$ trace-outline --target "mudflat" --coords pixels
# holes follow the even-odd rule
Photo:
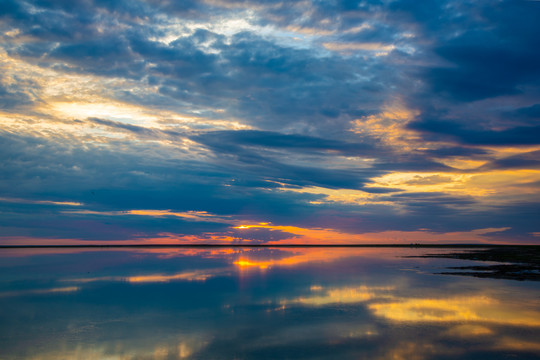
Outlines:
[[[499,264],[476,265],[453,267],[447,268],[455,271],[446,271],[439,273],[446,275],[458,275],[471,276],[483,278],[492,278],[535,281],[540,281],[540,246],[497,246],[478,249],[440,254],[427,254],[419,257],[444,258],[450,258],[488,262],[495,262]]]

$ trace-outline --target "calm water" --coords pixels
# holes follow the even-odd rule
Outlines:
[[[458,359],[540,359],[540,287],[538,283],[439,275],[434,274],[449,266],[465,265],[473,262],[449,259],[408,258],[404,256],[445,251],[431,249],[367,248],[221,249],[112,249],[103,251],[87,250],[0,250],[0,359]]]

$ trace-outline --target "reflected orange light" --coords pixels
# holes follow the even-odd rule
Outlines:
[[[134,249],[131,251],[146,254],[156,254],[158,258],[165,259],[177,257],[182,257],[199,256],[205,258],[220,258],[232,255],[240,252],[240,250],[235,248],[217,248],[213,249],[199,248],[146,248],[144,249]]]
[[[185,273],[167,275],[162,275],[158,274],[154,275],[145,275],[128,277],[125,279],[129,282],[134,283],[163,282],[168,282],[174,280],[200,281],[204,281],[213,276],[214,275],[209,274],[193,272]]]
[[[456,323],[456,325],[448,330],[446,335],[456,337],[485,336],[493,333],[488,324],[515,326],[540,327],[540,314],[535,300],[531,303],[513,303],[489,296],[481,295],[467,295],[451,298],[401,298],[395,294],[399,289],[393,286],[379,287],[375,286],[361,285],[324,289],[318,285],[311,289],[313,294],[280,301],[281,306],[296,304],[306,306],[326,306],[332,304],[345,304],[366,303],[368,308],[377,316],[396,322],[427,323]]]
[[[498,349],[506,350],[508,349],[516,351],[528,351],[533,352],[540,353],[540,343],[538,342],[526,341],[521,339],[517,339],[508,337],[504,337],[498,341],[493,348]]]
[[[79,291],[81,289],[77,286],[72,286],[68,287],[62,287],[46,289],[36,289],[26,290],[10,291],[0,292],[0,298],[5,297],[14,297],[19,296],[36,294],[37,295],[44,294],[67,293]]]
[[[175,280],[196,281],[204,281],[210,278],[215,276],[216,272],[223,271],[219,269],[214,269],[211,271],[197,271],[185,272],[173,274],[156,274],[133,276],[125,278],[126,281],[133,283],[162,282],[167,282]]]
[[[395,321],[402,322],[480,322],[495,323],[507,325],[528,326],[540,327],[540,312],[517,306],[509,306],[487,296],[468,296],[448,299],[425,299],[421,298],[397,299],[396,301],[380,303],[373,303],[368,306],[376,315]]]
[[[289,300],[285,300],[280,303],[284,304],[292,304],[296,303],[309,306],[321,306],[338,303],[345,304],[351,304],[355,303],[366,302],[372,299],[379,299],[389,297],[388,292],[394,290],[394,287],[374,287],[362,285],[363,286],[351,287],[333,288],[328,290],[324,293],[320,295],[321,288],[316,288],[311,291],[317,291],[317,295],[299,297]]]
[[[463,324],[465,325],[460,325],[450,328],[445,334],[449,336],[456,337],[467,338],[473,336],[484,336],[493,334],[493,331],[487,327],[473,324]]]
[[[131,276],[126,277],[120,276],[110,276],[82,278],[63,279],[62,281],[69,282],[82,283],[99,282],[103,281],[112,282],[110,281],[118,282],[141,283],[149,283],[168,282],[176,280],[191,281],[204,281],[219,274],[226,274],[229,269],[223,268],[221,269],[214,269],[207,271],[195,271],[172,274],[154,274]]]
[[[261,269],[266,269],[273,264],[271,263],[273,262],[266,261],[268,262],[259,262],[246,260],[242,259],[242,260],[235,261],[234,264],[241,268],[255,267],[259,267]]]
[[[280,248],[280,255],[285,257],[276,258],[268,257],[261,259],[250,258],[249,252],[243,252],[242,257],[232,263],[242,268],[257,267],[263,269],[269,268],[274,266],[279,267],[291,267],[307,263],[330,262],[349,257],[372,257],[374,253],[379,254],[384,250],[379,249],[359,248],[284,248]],[[315,285],[314,289],[318,289]]]

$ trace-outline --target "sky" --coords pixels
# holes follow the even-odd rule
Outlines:
[[[347,1],[288,1],[44,0],[26,1],[0,0],[0,244],[200,243],[213,244],[328,244],[491,243],[540,244],[540,1],[419,1],[415,0]]]

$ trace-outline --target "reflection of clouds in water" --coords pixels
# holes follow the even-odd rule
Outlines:
[[[285,300],[281,302],[283,305],[294,304],[321,306],[338,303],[345,304],[351,304],[365,302],[374,299],[380,299],[390,296],[387,292],[394,290],[394,287],[370,287],[363,285],[356,287],[348,287],[328,289],[323,294],[319,294],[294,298],[290,300]],[[321,292],[322,288],[321,286],[309,288],[313,291]]]
[[[465,338],[473,336],[479,336],[492,335],[493,331],[487,327],[479,325],[473,324],[466,324],[462,325],[452,326],[445,334],[452,337],[458,337]]]
[[[348,252],[343,249],[331,249],[327,248],[315,249],[306,249],[299,248],[295,249],[279,249],[282,254],[283,258],[277,258],[270,253],[262,258],[256,259],[251,258],[249,253],[241,255],[239,259],[233,263],[240,268],[258,267],[261,269],[265,269],[274,266],[294,266],[307,263],[318,262],[331,262],[341,258],[353,256],[350,251]]]
[[[185,359],[190,357],[197,352],[204,348],[209,342],[202,337],[184,336],[175,344],[162,345],[155,348],[154,353],[154,359]]]
[[[48,294],[69,293],[78,291],[81,288],[77,286],[72,286],[70,287],[59,287],[43,289],[31,289],[27,290],[9,291],[0,292],[0,298],[4,297],[33,295]]]
[[[413,360],[468,357],[473,352],[501,355],[539,353],[537,338],[540,328],[540,305],[535,288],[526,284],[417,274],[400,270],[410,264],[440,265],[443,259],[403,258],[404,255],[418,254],[418,250],[291,248],[287,249],[174,249],[168,258],[166,249],[99,252],[55,255],[70,263],[76,263],[78,267],[60,267],[54,283],[42,281],[26,264],[42,265],[50,272],[50,257],[44,256],[30,259],[18,256],[12,261],[23,264],[21,274],[37,289],[79,289],[72,292],[58,290],[51,295],[43,296],[36,292],[21,293],[19,298],[0,297],[5,307],[0,309],[0,318],[16,330],[25,332],[17,342],[7,344],[0,333],[0,349],[4,344],[11,359],[139,359],[294,358],[342,359],[357,358],[359,354],[371,359],[402,359]],[[39,349],[24,349],[28,356],[16,356],[25,339],[44,339],[38,327],[50,329],[47,344]],[[28,303],[37,311],[52,310],[38,322],[28,314]],[[255,265],[243,267],[234,262],[246,260]],[[37,326],[30,329],[27,321],[33,321]]]
[[[245,250],[241,250],[234,254],[222,254],[229,258],[238,258],[232,263],[241,269],[256,268],[264,269],[274,267],[291,267],[317,263],[333,263],[350,258],[362,259],[366,261],[375,262],[392,262],[403,261],[403,256],[415,254],[417,250],[404,248],[397,252],[396,249],[374,248],[333,248],[329,247],[311,248],[274,248]]]
[[[199,270],[169,274],[151,274],[131,276],[115,276],[93,277],[86,278],[64,279],[60,281],[81,283],[100,282],[117,282],[140,283],[154,283],[176,281],[204,281],[210,278],[220,275],[226,275],[229,269],[216,269],[212,270]]]
[[[521,304],[514,304],[504,303],[496,299],[485,296],[478,296],[474,295],[442,299],[424,299],[420,298],[398,299],[394,301],[385,303],[374,303],[367,305],[376,315],[393,321],[404,322],[471,322],[492,323],[513,326],[529,326],[540,327],[540,311],[528,309]]]
[[[376,357],[379,359],[406,360],[421,360],[438,355],[449,355],[447,349],[442,349],[426,342],[418,341],[414,342],[399,342],[393,346],[390,346],[382,356]]]
[[[319,285],[310,287],[312,294],[295,297],[280,301],[281,307],[274,310],[287,310],[294,311],[295,306],[318,311],[325,308],[336,309],[336,305],[367,309],[377,319],[390,321],[385,324],[375,319],[370,334],[380,342],[379,335],[389,336],[395,330],[406,326],[414,336],[425,327],[431,329],[423,336],[405,341],[408,337],[400,333],[396,338],[397,342],[384,347],[385,351],[380,355],[373,358],[388,359],[426,359],[444,355],[454,357],[465,354],[466,350],[446,345],[448,341],[477,342],[475,346],[478,351],[492,351],[534,353],[540,352],[540,344],[534,340],[540,326],[540,312],[535,301],[530,299],[517,302],[507,298],[508,294],[494,292],[491,296],[477,294],[459,295],[449,298],[435,298],[402,297],[402,287],[390,286],[369,286],[365,285],[325,288]],[[367,334],[362,328],[362,323],[357,324],[358,333]],[[521,329],[519,338],[513,336],[516,329]],[[319,326],[336,326],[336,324],[327,323]],[[392,327],[383,330],[381,326]],[[352,335],[355,330],[349,330]],[[334,337],[339,337],[337,332]]]
[[[303,296],[281,301],[282,306],[294,304],[309,306],[323,306],[335,304],[352,304],[367,303],[367,308],[375,315],[395,322],[431,322],[446,323],[457,322],[490,323],[513,326],[525,326],[540,327],[540,310],[529,308],[522,303],[512,303],[484,295],[465,295],[448,298],[408,298],[400,297],[392,293],[398,289],[394,286],[371,286],[363,285],[324,289],[319,285],[309,288],[315,295]],[[479,327],[454,328],[455,333],[485,334],[487,329]]]
[[[70,360],[102,359],[111,360],[128,360],[151,359],[157,360],[176,359],[188,359],[194,354],[203,349],[210,342],[203,336],[199,337],[192,335],[180,335],[179,340],[171,341],[170,343],[160,342],[154,345],[148,345],[146,341],[138,344],[134,342],[113,341],[100,344],[102,345],[81,346],[71,347],[66,343],[61,349],[45,352],[24,358],[30,360],[59,360],[57,359]]]
[[[160,275],[162,274],[150,275],[133,276],[125,278],[127,281],[133,283],[158,282],[167,282],[175,280],[200,281],[204,281],[215,275],[198,271],[190,272],[168,275]]]
[[[529,351],[533,352],[540,353],[540,343],[537,341],[531,341],[513,338],[511,337],[504,337],[500,339],[494,347],[496,349],[508,349],[520,351]]]

